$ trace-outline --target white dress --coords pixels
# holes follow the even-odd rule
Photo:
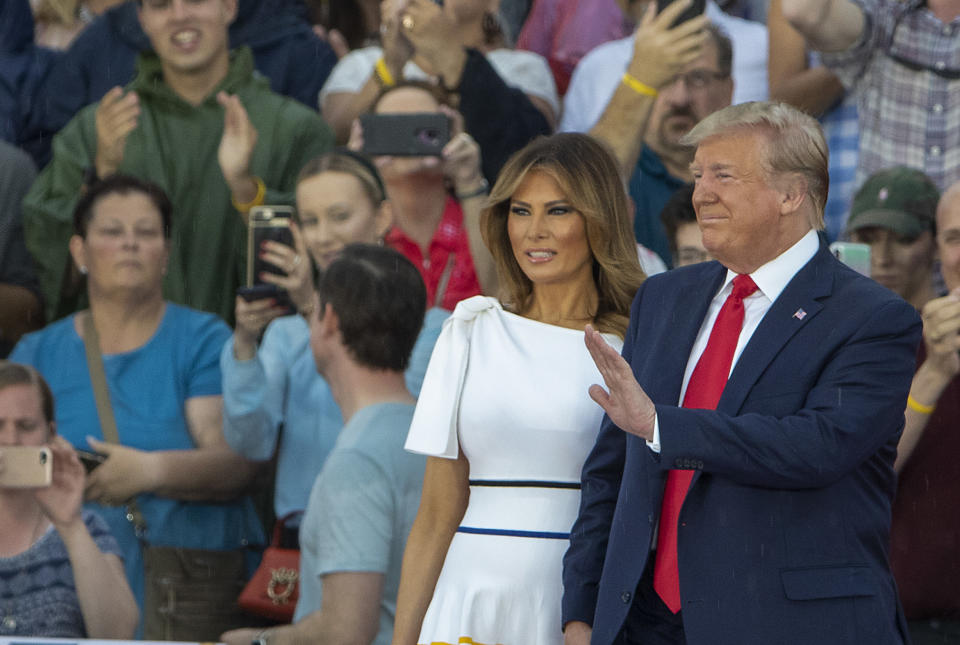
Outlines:
[[[581,467],[596,438],[603,411],[588,396],[589,385],[603,382],[585,347],[583,332],[541,323],[504,311],[495,299],[479,296],[461,302],[445,324],[431,360],[406,444],[408,450],[439,457],[456,458],[459,445],[470,463],[470,498],[463,520],[451,543],[418,639],[420,644],[554,645],[561,644],[561,561],[568,544],[568,533],[578,513]],[[612,335],[606,340],[619,349],[621,341]]]

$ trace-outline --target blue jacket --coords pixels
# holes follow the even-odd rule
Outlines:
[[[32,146],[39,166],[44,166],[49,159],[50,139],[83,107],[98,100],[113,86],[124,86],[134,78],[136,57],[139,52],[150,49],[150,44],[138,21],[136,3],[131,0],[106,12],[83,31],[51,71],[40,92],[37,106],[29,124],[29,139],[39,142]],[[316,109],[319,91],[338,59],[329,45],[315,35],[305,17],[305,11],[299,0],[239,0],[237,17],[230,29],[230,42],[232,49],[246,44],[252,50],[256,69],[270,80],[271,89]]]
[[[892,645],[906,642],[905,623],[888,563],[891,504],[895,486],[893,466],[922,326],[915,309],[889,291],[838,263],[822,240],[819,252],[797,273],[767,312],[734,367],[716,410],[677,408],[686,362],[710,302],[727,273],[718,262],[703,263],[654,276],[645,282],[635,299],[623,351],[637,379],[656,405],[662,451],[656,455],[640,438],[624,433],[605,416],[596,445],[584,465],[581,508],[564,561],[564,621],[579,620],[593,625],[592,645],[613,644],[630,610],[637,585],[649,558],[669,468],[696,470],[680,515],[678,554],[683,626],[688,645]]]
[[[32,111],[32,100],[56,55],[53,51],[35,46],[34,38],[34,22],[28,0],[3,0],[0,4],[0,139],[19,145],[23,143],[24,118]]]

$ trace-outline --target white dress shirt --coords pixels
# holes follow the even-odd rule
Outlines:
[[[558,132],[588,132],[599,120],[615,92],[632,57],[634,33],[625,37],[599,45],[584,56],[574,70],[563,104],[563,110]],[[725,14],[713,0],[707,0],[705,13],[711,22],[721,28],[731,41],[733,54],[731,74],[734,82],[732,104],[765,99],[769,97],[767,77],[768,35],[766,25]]]
[[[759,289],[744,299],[744,319],[730,368],[731,374],[744,349],[772,304],[804,265],[815,255],[819,247],[818,231],[810,230],[796,243],[774,259],[758,268],[750,276]],[[711,302],[690,353],[684,374],[678,405],[682,405],[688,384],[694,369],[706,347],[714,324],[725,301],[732,291],[732,281],[738,274],[728,269],[724,283]],[[660,452],[659,420],[655,416],[654,437],[646,444],[656,452]]]

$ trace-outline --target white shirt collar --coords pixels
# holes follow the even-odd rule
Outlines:
[[[775,301],[788,284],[799,271],[817,252],[819,248],[819,240],[817,230],[810,229],[799,241],[775,258],[752,272],[750,276],[759,289],[771,302]],[[738,274],[728,268],[726,277],[721,292],[727,287]]]

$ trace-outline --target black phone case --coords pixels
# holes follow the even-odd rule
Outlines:
[[[675,26],[701,15],[705,12],[706,6],[706,0],[694,0],[693,5],[683,12],[680,15],[674,22],[672,26]],[[658,15],[668,6],[677,0],[657,0],[657,13]]]
[[[365,114],[360,117],[363,131],[364,153],[370,155],[413,156],[440,156],[443,148],[450,139],[450,124],[446,115],[438,113],[420,113],[418,114]]]

